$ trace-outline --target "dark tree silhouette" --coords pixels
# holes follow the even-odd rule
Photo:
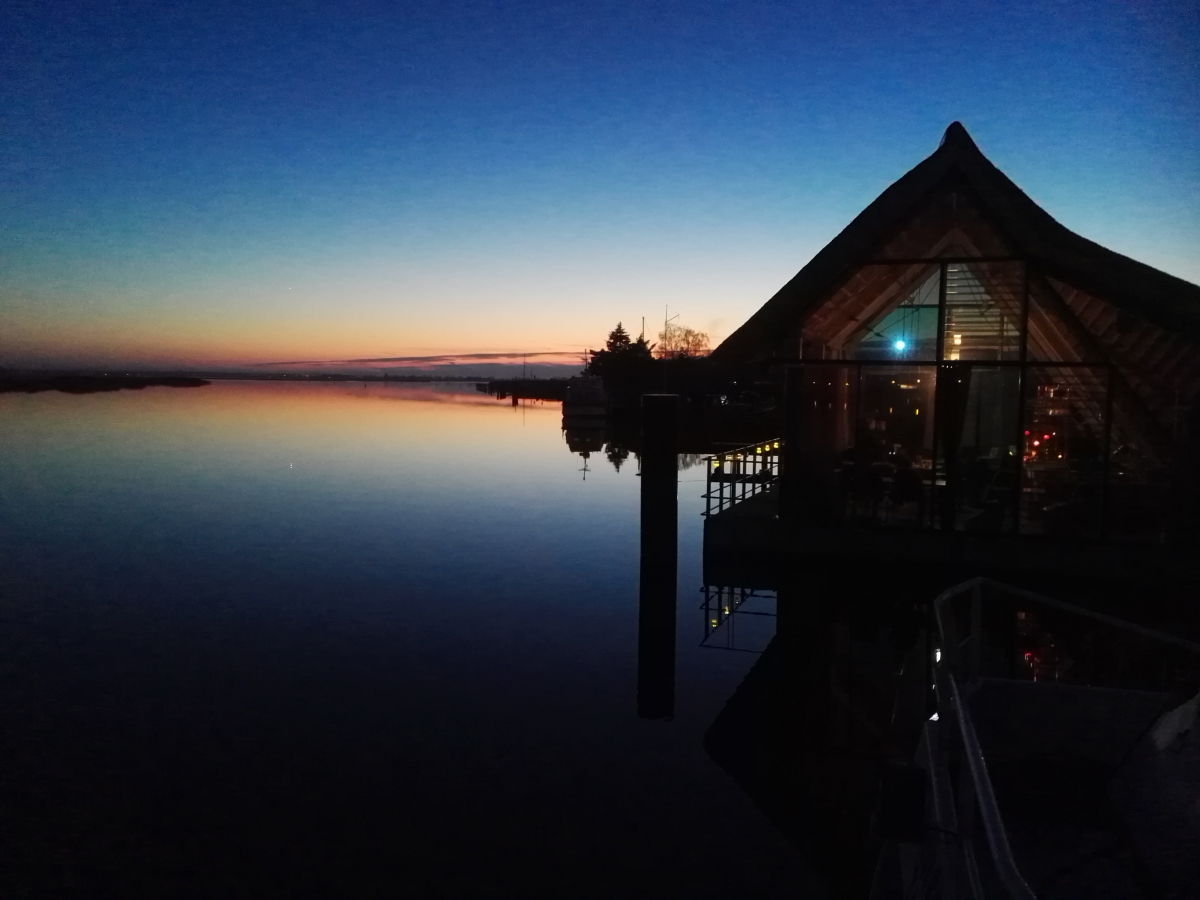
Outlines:
[[[589,359],[584,374],[599,376],[607,382],[616,379],[625,380],[645,373],[648,364],[652,363],[653,359],[652,353],[653,345],[648,344],[643,337],[633,340],[620,323],[609,333],[604,350],[588,350]]]
[[[652,383],[657,363],[652,354],[653,346],[642,337],[633,340],[620,322],[608,335],[604,350],[588,350],[589,360],[583,374],[601,378],[610,399],[620,405],[628,405]]]
[[[632,344],[632,340],[623,327],[622,323],[618,322],[616,328],[610,332],[606,342],[606,350],[611,353],[620,353],[627,352],[630,348]]]
[[[630,450],[610,442],[606,446],[606,456],[608,460],[613,466],[615,470],[619,472],[622,464],[626,462]]]

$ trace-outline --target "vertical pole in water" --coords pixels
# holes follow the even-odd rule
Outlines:
[[[651,394],[642,396],[641,534],[638,658],[638,713],[640,717],[658,719],[672,717],[674,705],[676,592],[677,588],[677,484],[676,441],[678,396],[666,394]]]

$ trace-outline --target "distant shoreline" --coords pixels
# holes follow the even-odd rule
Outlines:
[[[0,393],[29,393],[52,391],[77,394],[123,390],[139,390],[148,387],[178,387],[185,388],[200,387],[210,384],[208,380],[196,377],[172,376],[165,377],[126,375],[115,376],[95,375],[70,375],[44,376],[0,376]]]
[[[484,384],[513,381],[511,377],[496,375],[422,374],[406,374],[301,372],[260,372],[226,371],[202,372],[187,371],[113,372],[85,371],[0,369],[0,392],[29,392],[35,390],[60,390],[56,383],[93,384],[97,386],[85,390],[114,390],[126,387],[133,389],[148,386],[192,387],[225,380],[307,382],[374,382],[387,384],[456,383]],[[518,380],[554,382],[564,380],[559,376],[532,376]],[[70,387],[69,392],[85,392],[82,388]],[[46,384],[52,386],[31,388],[34,384]]]

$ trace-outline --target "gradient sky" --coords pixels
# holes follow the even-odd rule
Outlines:
[[[1096,241],[1196,283],[1200,272],[1200,6],[1189,2],[839,3],[501,3],[309,2],[89,3],[9,0],[0,14],[0,365],[257,363],[264,361],[580,350],[599,345],[616,321],[657,332],[665,308],[718,341],[735,328],[884,188],[935,149],[948,122],[961,119],[987,156],[1062,223]]]

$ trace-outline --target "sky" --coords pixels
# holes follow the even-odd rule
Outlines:
[[[736,328],[889,184],[936,149],[946,125],[960,119],[989,158],[1060,222],[1093,240],[1192,282],[1200,282],[1200,11],[1194,2],[781,3],[767,2],[318,2],[91,3],[8,0],[0,21],[0,366],[231,366],[280,362],[409,359],[576,360],[618,323],[653,336],[668,314],[718,341]]]

